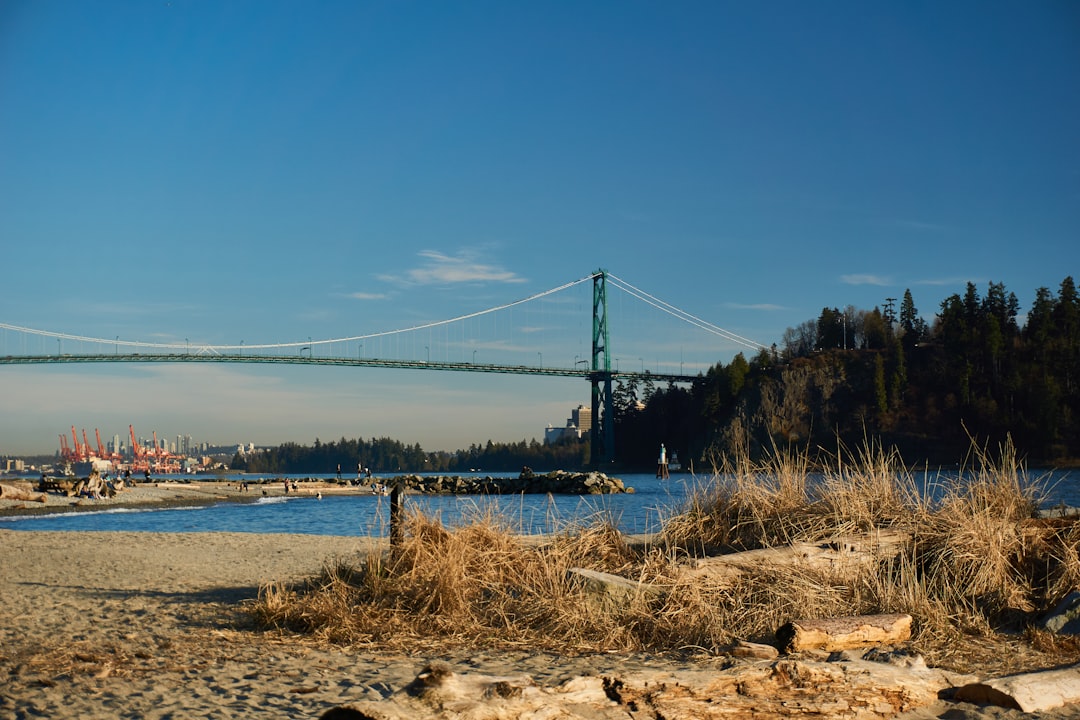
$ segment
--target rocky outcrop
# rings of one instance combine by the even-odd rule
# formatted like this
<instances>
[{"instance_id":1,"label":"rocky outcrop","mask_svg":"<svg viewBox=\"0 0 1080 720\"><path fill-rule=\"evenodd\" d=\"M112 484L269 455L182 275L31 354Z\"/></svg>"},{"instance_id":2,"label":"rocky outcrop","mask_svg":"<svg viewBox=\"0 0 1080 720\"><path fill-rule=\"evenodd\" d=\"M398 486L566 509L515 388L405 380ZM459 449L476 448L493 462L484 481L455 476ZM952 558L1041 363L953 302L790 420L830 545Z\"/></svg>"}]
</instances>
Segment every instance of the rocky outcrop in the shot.
<instances>
[{"instance_id":1,"label":"rocky outcrop","mask_svg":"<svg viewBox=\"0 0 1080 720\"><path fill-rule=\"evenodd\" d=\"M764 378L744 395L732 416L719 433L724 446L731 448L746 448L755 456L772 447L774 442L804 444L811 440L827 442L831 432L842 431L864 424L869 412L864 401L860 403L855 398L866 394L864 378L845 362L825 357L811 359L798 359L778 369L773 377Z\"/></svg>"},{"instance_id":2,"label":"rocky outcrop","mask_svg":"<svg viewBox=\"0 0 1080 720\"><path fill-rule=\"evenodd\" d=\"M424 494L473 494L486 495L533 493L548 494L565 494L588 495L633 492L632 488L626 488L622 480L597 472L581 473L558 471L541 474L535 474L525 469L516 477L471 476L417 475L405 475L382 481L387 487L393 487L395 483L401 483L407 493Z\"/></svg>"}]
</instances>

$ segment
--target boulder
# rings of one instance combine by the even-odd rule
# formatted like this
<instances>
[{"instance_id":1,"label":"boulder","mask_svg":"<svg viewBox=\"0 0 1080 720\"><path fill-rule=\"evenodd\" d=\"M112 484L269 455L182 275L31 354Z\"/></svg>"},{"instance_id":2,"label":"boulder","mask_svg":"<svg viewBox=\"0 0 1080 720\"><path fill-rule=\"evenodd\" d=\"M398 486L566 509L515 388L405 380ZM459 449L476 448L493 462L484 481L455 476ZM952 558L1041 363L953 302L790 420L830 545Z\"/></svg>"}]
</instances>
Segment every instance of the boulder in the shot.
<instances>
[{"instance_id":1,"label":"boulder","mask_svg":"<svg viewBox=\"0 0 1080 720\"><path fill-rule=\"evenodd\" d=\"M1073 591L1060 601L1057 606L1040 621L1039 626L1052 633L1071 634L1080 634L1080 591Z\"/></svg>"}]
</instances>

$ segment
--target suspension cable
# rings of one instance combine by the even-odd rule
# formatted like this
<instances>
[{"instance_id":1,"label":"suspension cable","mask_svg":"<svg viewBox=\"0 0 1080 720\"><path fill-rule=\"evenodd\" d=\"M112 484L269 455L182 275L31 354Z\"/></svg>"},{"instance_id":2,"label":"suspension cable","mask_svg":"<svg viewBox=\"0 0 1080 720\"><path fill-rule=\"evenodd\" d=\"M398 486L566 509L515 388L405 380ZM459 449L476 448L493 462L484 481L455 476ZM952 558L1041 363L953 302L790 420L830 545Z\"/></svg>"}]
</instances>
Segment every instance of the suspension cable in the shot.
<instances>
[{"instance_id":1,"label":"suspension cable","mask_svg":"<svg viewBox=\"0 0 1080 720\"><path fill-rule=\"evenodd\" d=\"M617 287L640 300L689 324L749 348L756 350L763 349L764 345L726 330L682 310L634 286L618 277L608 273L609 280L614 280Z\"/></svg>"},{"instance_id":2,"label":"suspension cable","mask_svg":"<svg viewBox=\"0 0 1080 720\"><path fill-rule=\"evenodd\" d=\"M211 351L241 349L266 349L304 347L362 340L412 332L447 325L500 311L556 293L587 281L593 280L593 273L587 276L530 296L498 306L448 319L405 328L353 336L320 340L269 344L215 345L198 345L199 351ZM10 330L59 339L83 342L118 345L127 347L173 349L189 347L186 343L154 343L90 337L36 329L0 322L0 329Z\"/></svg>"}]
</instances>

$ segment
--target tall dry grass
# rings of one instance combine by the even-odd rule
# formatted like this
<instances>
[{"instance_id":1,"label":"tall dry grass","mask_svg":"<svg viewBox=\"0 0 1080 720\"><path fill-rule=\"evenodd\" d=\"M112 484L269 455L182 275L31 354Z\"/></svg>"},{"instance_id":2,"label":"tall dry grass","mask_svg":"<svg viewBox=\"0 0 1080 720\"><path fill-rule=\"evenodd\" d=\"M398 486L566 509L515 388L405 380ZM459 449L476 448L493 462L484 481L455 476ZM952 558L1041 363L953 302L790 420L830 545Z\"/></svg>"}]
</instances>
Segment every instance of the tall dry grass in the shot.
<instances>
[{"instance_id":1,"label":"tall dry grass","mask_svg":"<svg viewBox=\"0 0 1080 720\"><path fill-rule=\"evenodd\" d=\"M742 457L700 487L647 546L631 547L609 521L572 528L544 541L518 536L495 515L480 513L466 525L452 529L416 511L408 514L404 542L391 552L373 553L352 562L337 561L302 588L265 585L253 610L261 626L292 630L337 643L406 647L495 645L570 652L699 649L714 653L738 639L770 641L778 627L794 618L904 612L914 615L919 643L945 648L961 635L1021 624L1080 584L1080 529L1075 522L1036 519L1041 483L1028 477L1010 442L992 452L976 448L959 473L937 476L909 471L895 453L868 442L854 453L842 448L814 467L806 451L777 452L759 464ZM761 567L731 579L687 578L685 557L811 542L884 528L904 531L912 540L898 553L876 555L856 573L838 576L822 569ZM578 566L620 575L650 588L618 603L599 602L569 571Z\"/></svg>"}]
</instances>

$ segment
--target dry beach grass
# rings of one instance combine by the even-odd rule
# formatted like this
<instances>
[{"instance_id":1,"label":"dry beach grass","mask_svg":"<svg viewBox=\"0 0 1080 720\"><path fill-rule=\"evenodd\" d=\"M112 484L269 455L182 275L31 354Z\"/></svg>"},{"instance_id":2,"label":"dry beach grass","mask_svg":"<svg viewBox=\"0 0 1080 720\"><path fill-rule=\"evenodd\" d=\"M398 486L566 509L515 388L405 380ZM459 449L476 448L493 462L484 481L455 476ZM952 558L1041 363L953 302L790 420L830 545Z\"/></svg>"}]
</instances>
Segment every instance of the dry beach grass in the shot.
<instances>
[{"instance_id":1,"label":"dry beach grass","mask_svg":"<svg viewBox=\"0 0 1080 720\"><path fill-rule=\"evenodd\" d=\"M917 647L933 661L968 671L971 644L984 645L1000 632L1023 633L1033 619L1080 585L1080 527L1075 522L1038 519L1039 482L1027 480L1008 445L994 459L980 451L963 479L938 489L932 503L894 455L866 450L850 464L836 463L818 484L810 483L804 455L783 455L762 465L743 463L715 479L652 539L634 546L604 523L568 531L542 544L522 541L489 515L452 530L419 513L408 517L405 542L393 552L370 553L359 562L332 565L300 588L277 582L264 587L254 610L260 624L347 644L535 647L557 652L702 652L716 655L739 640L775 642L775 630L791 618L907 613L915 618ZM899 554L881 556L840 577L833 568L763 565L732 580L685 574L688 559L697 555L769 548L884 530L899 531L912 538ZM569 572L575 566L616 574L663 591L639 594L626 603L598 605Z\"/></svg>"}]
</instances>

